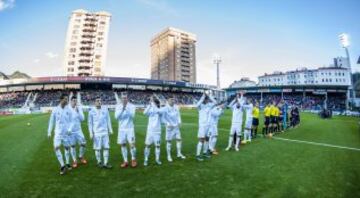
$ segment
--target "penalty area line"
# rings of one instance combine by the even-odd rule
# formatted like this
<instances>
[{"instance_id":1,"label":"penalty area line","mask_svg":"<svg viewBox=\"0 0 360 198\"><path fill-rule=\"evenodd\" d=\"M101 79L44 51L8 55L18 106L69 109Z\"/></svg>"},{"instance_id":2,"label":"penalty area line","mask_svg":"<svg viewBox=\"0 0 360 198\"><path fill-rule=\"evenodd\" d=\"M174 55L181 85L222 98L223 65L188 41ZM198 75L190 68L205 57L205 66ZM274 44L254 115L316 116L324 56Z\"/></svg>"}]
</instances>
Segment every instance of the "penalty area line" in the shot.
<instances>
[{"instance_id":1,"label":"penalty area line","mask_svg":"<svg viewBox=\"0 0 360 198\"><path fill-rule=\"evenodd\" d=\"M343 146L336 145L323 143L313 142L309 141L297 140L284 138L278 137L274 137L271 139L286 141L301 143L313 145L328 147L343 149L358 151L360 151L360 148L356 148Z\"/></svg>"}]
</instances>

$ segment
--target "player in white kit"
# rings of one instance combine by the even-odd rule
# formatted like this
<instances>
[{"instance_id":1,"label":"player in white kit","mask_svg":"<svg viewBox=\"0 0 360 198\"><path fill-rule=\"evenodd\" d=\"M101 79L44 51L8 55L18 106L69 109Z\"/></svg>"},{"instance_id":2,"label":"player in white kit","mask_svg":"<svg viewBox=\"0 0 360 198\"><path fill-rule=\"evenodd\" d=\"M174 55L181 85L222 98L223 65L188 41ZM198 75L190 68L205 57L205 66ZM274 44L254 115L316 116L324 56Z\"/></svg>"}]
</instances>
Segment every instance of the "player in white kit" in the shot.
<instances>
[{"instance_id":1,"label":"player in white kit","mask_svg":"<svg viewBox=\"0 0 360 198\"><path fill-rule=\"evenodd\" d=\"M246 102L243 106L243 107L245 111L246 119L245 119L244 136L244 142L246 143L251 142L251 132L252 128L253 114L253 106L251 98L247 98L246 101Z\"/></svg>"},{"instance_id":2,"label":"player in white kit","mask_svg":"<svg viewBox=\"0 0 360 198\"><path fill-rule=\"evenodd\" d=\"M176 140L177 153L177 157L181 159L185 159L185 157L182 153L181 150L182 142L180 130L181 121L181 117L180 112L178 107L175 103L174 98L169 98L168 100L168 104L163 108L164 110L163 119L166 125L166 139L167 145L166 143L167 154L167 158L169 162L173 162L171 155L171 144L172 140Z\"/></svg>"},{"instance_id":3,"label":"player in white kit","mask_svg":"<svg viewBox=\"0 0 360 198\"><path fill-rule=\"evenodd\" d=\"M56 107L53 108L50 118L48 128L48 132L47 134L49 139L51 138L53 129L55 123L54 137L53 141L55 154L60 164L60 175L65 174L67 168L69 170L71 169L70 162L70 148L69 135L70 133L69 128L69 124L71 121L71 112L67 105L68 101L67 95L63 94L60 97L60 104ZM66 165L65 165L62 154L60 149L62 145L65 151L64 152L66 161Z\"/></svg>"},{"instance_id":4,"label":"player in white kit","mask_svg":"<svg viewBox=\"0 0 360 198\"><path fill-rule=\"evenodd\" d=\"M222 104L220 104L216 106L210 111L209 124L209 137L210 135L209 144L209 149L212 155L218 155L218 153L215 148L216 148L216 144L218 135L218 122L221 115L223 114L225 105Z\"/></svg>"},{"instance_id":5,"label":"player in white kit","mask_svg":"<svg viewBox=\"0 0 360 198\"><path fill-rule=\"evenodd\" d=\"M128 152L126 144L127 143L129 144L131 156L131 167L135 167L137 166L136 155L135 138L134 125L133 121L135 116L136 107L128 101L128 96L123 94L121 97L121 103L117 105L115 112L115 119L118 120L119 125L118 132L118 136L117 143L121 146L121 150L124 162L120 165L123 169L124 168L128 167L129 163L128 162Z\"/></svg>"},{"instance_id":6,"label":"player in white kit","mask_svg":"<svg viewBox=\"0 0 360 198\"><path fill-rule=\"evenodd\" d=\"M109 158L109 151L110 147L109 142L109 134L113 134L109 112L107 108L101 106L101 99L99 96L95 101L95 106L89 111L88 122L88 126L91 140L93 138L93 147L94 149L98 167L105 168L109 169L113 167L108 163ZM103 149L103 164L101 158L101 152Z\"/></svg>"},{"instance_id":7,"label":"player in white kit","mask_svg":"<svg viewBox=\"0 0 360 198\"><path fill-rule=\"evenodd\" d=\"M77 106L77 99L76 97L72 97L70 101L71 104L70 104L69 108L71 112L70 132L71 132L70 136L70 140L71 148L70 150L73 161L73 168L79 167L78 166L77 156L76 149L76 144L80 145L79 152L79 159L82 164L87 164L87 160L84 157L85 152L86 148L86 142L81 126L81 122L84 121L84 115L83 111L81 107Z\"/></svg>"},{"instance_id":8,"label":"player in white kit","mask_svg":"<svg viewBox=\"0 0 360 198\"><path fill-rule=\"evenodd\" d=\"M200 155L202 150L203 150L204 156L205 157L209 158L210 156L208 151L209 131L209 123L210 110L215 106L216 102L216 100L210 95L208 95L204 92L202 96L196 105L198 109L199 115L199 121L198 138L199 140L197 145L196 154L196 158L199 162L204 160L202 156Z\"/></svg>"},{"instance_id":9,"label":"player in white kit","mask_svg":"<svg viewBox=\"0 0 360 198\"><path fill-rule=\"evenodd\" d=\"M243 113L243 102L244 104L243 97L243 93L239 93L241 94L241 97L239 97L239 94L237 94L233 101L228 105L232 110L232 120L229 138L228 145L228 146L226 149L227 151L230 150L233 144L234 133L236 135L235 150L238 151L239 151L239 147L242 133Z\"/></svg>"},{"instance_id":10,"label":"player in white kit","mask_svg":"<svg viewBox=\"0 0 360 198\"><path fill-rule=\"evenodd\" d=\"M155 96L151 96L150 99L150 103L146 108L144 111L144 115L148 116L148 122L146 136L145 142L144 159L144 166L148 166L148 160L150 153L150 147L153 143L155 146L155 156L156 164L160 165L162 164L160 160L160 154L161 132L161 117L163 113L163 111L161 107L160 106L160 102Z\"/></svg>"}]
</instances>

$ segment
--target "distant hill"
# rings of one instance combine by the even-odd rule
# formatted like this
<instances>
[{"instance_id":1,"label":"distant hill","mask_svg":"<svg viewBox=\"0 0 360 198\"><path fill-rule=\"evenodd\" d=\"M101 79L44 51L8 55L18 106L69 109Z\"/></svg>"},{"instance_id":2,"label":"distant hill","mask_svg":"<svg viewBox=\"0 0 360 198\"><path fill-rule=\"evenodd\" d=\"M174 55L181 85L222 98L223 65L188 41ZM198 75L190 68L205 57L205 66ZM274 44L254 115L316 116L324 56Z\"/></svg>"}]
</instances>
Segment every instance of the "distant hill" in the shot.
<instances>
[{"instance_id":1,"label":"distant hill","mask_svg":"<svg viewBox=\"0 0 360 198\"><path fill-rule=\"evenodd\" d=\"M9 75L4 74L6 73L0 72L0 80L18 79L29 79L32 77L28 75L19 71L15 71L15 72Z\"/></svg>"},{"instance_id":2,"label":"distant hill","mask_svg":"<svg viewBox=\"0 0 360 198\"><path fill-rule=\"evenodd\" d=\"M0 72L0 80L7 80L8 78L8 76L2 72Z\"/></svg>"}]
</instances>

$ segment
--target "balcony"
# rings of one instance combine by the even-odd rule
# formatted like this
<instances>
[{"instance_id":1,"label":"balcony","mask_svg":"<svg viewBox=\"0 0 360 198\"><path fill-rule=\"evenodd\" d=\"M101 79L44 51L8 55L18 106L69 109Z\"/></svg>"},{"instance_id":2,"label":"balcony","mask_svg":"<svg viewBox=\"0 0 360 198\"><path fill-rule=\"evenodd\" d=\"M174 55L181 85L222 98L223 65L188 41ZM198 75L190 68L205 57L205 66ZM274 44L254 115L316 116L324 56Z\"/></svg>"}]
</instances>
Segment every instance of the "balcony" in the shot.
<instances>
[{"instance_id":1,"label":"balcony","mask_svg":"<svg viewBox=\"0 0 360 198\"><path fill-rule=\"evenodd\" d=\"M84 34L83 33L82 38L87 38L91 39L95 38L95 35L88 34Z\"/></svg>"},{"instance_id":2,"label":"balcony","mask_svg":"<svg viewBox=\"0 0 360 198\"><path fill-rule=\"evenodd\" d=\"M82 63L89 63L93 61L89 59L88 59L81 59L77 62Z\"/></svg>"},{"instance_id":3,"label":"balcony","mask_svg":"<svg viewBox=\"0 0 360 198\"><path fill-rule=\"evenodd\" d=\"M97 27L97 25L93 23L85 23L84 25L85 27L89 27L93 28Z\"/></svg>"},{"instance_id":4,"label":"balcony","mask_svg":"<svg viewBox=\"0 0 360 198\"><path fill-rule=\"evenodd\" d=\"M95 55L91 53L87 53L83 52L78 54L80 55L78 56L89 57Z\"/></svg>"},{"instance_id":5,"label":"balcony","mask_svg":"<svg viewBox=\"0 0 360 198\"><path fill-rule=\"evenodd\" d=\"M91 33L96 32L96 29L92 28L85 28L87 29L83 29L82 31L87 33L87 32Z\"/></svg>"},{"instance_id":6,"label":"balcony","mask_svg":"<svg viewBox=\"0 0 360 198\"><path fill-rule=\"evenodd\" d=\"M80 72L79 71L78 76L83 76L81 77L87 76L91 76L91 73L89 72Z\"/></svg>"},{"instance_id":7,"label":"balcony","mask_svg":"<svg viewBox=\"0 0 360 198\"><path fill-rule=\"evenodd\" d=\"M78 69L79 72L87 72L93 67L89 66L79 66Z\"/></svg>"},{"instance_id":8,"label":"balcony","mask_svg":"<svg viewBox=\"0 0 360 198\"><path fill-rule=\"evenodd\" d=\"M80 44L87 45L91 45L95 43L96 42L94 42L90 40L84 40L80 42L82 43Z\"/></svg>"},{"instance_id":9,"label":"balcony","mask_svg":"<svg viewBox=\"0 0 360 198\"><path fill-rule=\"evenodd\" d=\"M84 21L95 22L98 20L96 18L92 18L88 17L84 19L86 20Z\"/></svg>"},{"instance_id":10,"label":"balcony","mask_svg":"<svg viewBox=\"0 0 360 198\"><path fill-rule=\"evenodd\" d=\"M82 51L89 51L95 49L91 47L86 47L84 46L79 49Z\"/></svg>"}]
</instances>

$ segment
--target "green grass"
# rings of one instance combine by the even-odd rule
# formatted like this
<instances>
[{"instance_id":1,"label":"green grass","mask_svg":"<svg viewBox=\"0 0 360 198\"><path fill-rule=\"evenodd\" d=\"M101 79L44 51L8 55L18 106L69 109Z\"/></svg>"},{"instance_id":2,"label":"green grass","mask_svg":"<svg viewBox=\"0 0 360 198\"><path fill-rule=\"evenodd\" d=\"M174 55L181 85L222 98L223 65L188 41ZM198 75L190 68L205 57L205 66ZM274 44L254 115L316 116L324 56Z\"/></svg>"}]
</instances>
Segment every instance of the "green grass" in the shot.
<instances>
[{"instance_id":1,"label":"green grass","mask_svg":"<svg viewBox=\"0 0 360 198\"><path fill-rule=\"evenodd\" d=\"M283 197L360 197L360 151L349 150L270 139L258 138L250 144L242 146L240 152L225 152L231 119L231 112L227 111L221 118L219 126L219 138L217 146L220 151L220 155L204 162L195 161L194 156L197 139L197 111L185 109L182 113L183 125L181 130L184 142L183 152L188 158L183 161L176 160L172 163L168 163L165 158L165 145L163 141L161 154L163 165L157 166L153 164L154 149L151 150L151 163L149 167L142 167L143 159L144 139L147 120L141 113L137 113L135 120L138 156L140 166L135 169L120 169L119 165L122 159L119 147L116 143L117 133L111 137L110 163L115 167L111 170L98 169L95 165L95 157L89 140L86 155L90 163L72 171L64 176L58 174L59 166L53 151L52 140L48 140L46 136L49 114L31 115L21 115L0 117L0 197L93 197L97 196L110 197L123 197L127 196L144 197ZM284 138L325 143L356 148L360 148L360 133L357 118L335 117L329 120L321 120L315 115L303 113L301 126L279 136ZM83 122L83 130L88 139L86 122ZM113 128L117 130L117 123L113 120ZM32 126L26 126L29 121Z\"/></svg>"}]
</instances>

